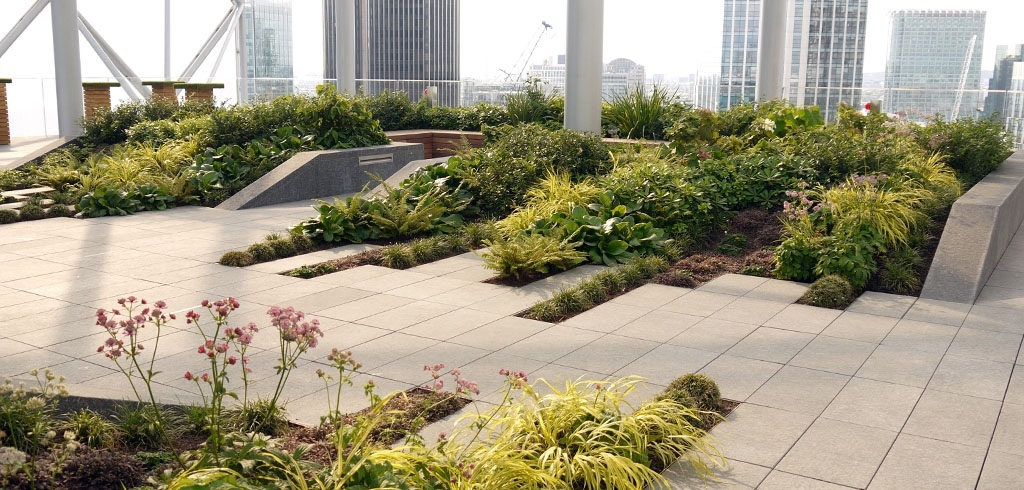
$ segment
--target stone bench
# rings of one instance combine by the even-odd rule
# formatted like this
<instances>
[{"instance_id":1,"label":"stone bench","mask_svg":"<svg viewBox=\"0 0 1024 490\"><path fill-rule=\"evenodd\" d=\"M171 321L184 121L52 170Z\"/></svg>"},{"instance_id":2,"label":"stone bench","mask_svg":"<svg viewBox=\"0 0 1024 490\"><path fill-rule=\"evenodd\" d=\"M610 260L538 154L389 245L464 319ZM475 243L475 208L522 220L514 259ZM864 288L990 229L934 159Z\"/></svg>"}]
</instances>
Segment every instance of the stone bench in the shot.
<instances>
[{"instance_id":1,"label":"stone bench","mask_svg":"<svg viewBox=\"0 0 1024 490\"><path fill-rule=\"evenodd\" d=\"M952 208L921 293L921 298L971 304L978 296L1024 219L1024 151L1018 151L956 201Z\"/></svg>"}]
</instances>

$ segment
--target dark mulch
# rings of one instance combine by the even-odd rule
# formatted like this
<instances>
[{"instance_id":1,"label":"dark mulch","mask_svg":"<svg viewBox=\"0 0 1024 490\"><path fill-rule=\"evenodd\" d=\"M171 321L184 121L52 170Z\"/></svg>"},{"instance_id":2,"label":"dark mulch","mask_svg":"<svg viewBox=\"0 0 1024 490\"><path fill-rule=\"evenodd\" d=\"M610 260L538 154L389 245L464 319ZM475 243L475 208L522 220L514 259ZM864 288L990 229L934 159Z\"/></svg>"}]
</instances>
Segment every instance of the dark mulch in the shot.
<instances>
[{"instance_id":1,"label":"dark mulch","mask_svg":"<svg viewBox=\"0 0 1024 490\"><path fill-rule=\"evenodd\" d=\"M770 249L777 244L781 231L781 223L777 214L759 209L748 209L734 217L727 230L715 236L708 245L697 250L673 264L668 271L656 275L651 281L660 284L682 287L695 288L727 273L743 273L761 276L768 276L774 266L774 252Z\"/></svg>"}]
</instances>

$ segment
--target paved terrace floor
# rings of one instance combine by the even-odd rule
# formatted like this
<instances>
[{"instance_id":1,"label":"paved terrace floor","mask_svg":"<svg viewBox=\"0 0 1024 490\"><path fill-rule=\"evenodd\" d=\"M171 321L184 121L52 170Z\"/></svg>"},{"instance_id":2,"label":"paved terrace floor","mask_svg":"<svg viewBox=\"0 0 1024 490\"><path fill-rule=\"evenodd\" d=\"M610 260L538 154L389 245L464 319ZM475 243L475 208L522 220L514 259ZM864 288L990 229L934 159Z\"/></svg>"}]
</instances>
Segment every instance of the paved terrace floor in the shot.
<instances>
[{"instance_id":1,"label":"paved terrace floor","mask_svg":"<svg viewBox=\"0 0 1024 490\"><path fill-rule=\"evenodd\" d=\"M332 346L350 349L365 366L343 408L358 409L363 403L358 386L372 378L384 392L427 382L423 364L442 362L480 383L482 404L496 399L502 380L495 372L509 367L557 382L567 379L643 374L651 382L639 398L652 395L675 376L702 370L718 381L725 397L744 402L712 433L731 465L719 472L721 483L702 483L677 466L667 472L677 488L843 489L1023 488L1024 479L1024 359L1020 355L1024 321L1024 236L1018 234L974 306L867 292L844 312L792 304L805 288L800 284L735 275L725 276L695 290L650 284L558 325L523 319L512 315L595 268L586 267L519 289L481 283L490 275L472 253L403 271L366 266L305 281L274 274L282 265L232 269L215 264L222 252L243 247L312 214L305 203L242 211L224 211L195 207L124 217L82 220L56 219L0 226L0 374L18 378L33 368L49 367L68 377L72 394L129 398L126 383L95 350L105 337L93 323L95 308L113 306L116 298L132 294L152 300L165 299L173 310L193 309L202 299L236 296L242 304L233 321L266 323L265 310L272 304L293 305L322 320L326 337L313 354L321 360ZM198 335L178 324L161 340L158 394L168 402L196 401L195 387L180 377L185 370L202 370ZM312 423L327 409L315 361L302 361L285 391L293 418ZM263 331L253 343L255 390L265 394L273 390L274 335ZM359 247L320 254L350 253Z\"/></svg>"}]
</instances>

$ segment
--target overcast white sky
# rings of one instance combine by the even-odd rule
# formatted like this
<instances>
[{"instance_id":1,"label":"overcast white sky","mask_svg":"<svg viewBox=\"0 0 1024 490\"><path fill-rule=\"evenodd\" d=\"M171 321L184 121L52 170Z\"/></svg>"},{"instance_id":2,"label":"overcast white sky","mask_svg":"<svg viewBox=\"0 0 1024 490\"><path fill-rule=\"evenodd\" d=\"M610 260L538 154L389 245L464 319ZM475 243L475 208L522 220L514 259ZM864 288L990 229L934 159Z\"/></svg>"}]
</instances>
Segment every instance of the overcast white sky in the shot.
<instances>
[{"instance_id":1,"label":"overcast white sky","mask_svg":"<svg viewBox=\"0 0 1024 490\"><path fill-rule=\"evenodd\" d=\"M624 56L646 66L648 75L660 73L671 77L719 70L723 0L605 0L604 61ZM520 69L522 57L538 37L543 20L554 26L542 36L531 61L535 62L565 52L566 0L461 0L461 69L463 78L503 78L502 70ZM143 79L163 78L163 0L78 0L79 10L119 54ZM865 72L883 72L888 42L888 20L890 11L902 9L975 9L987 11L987 28L984 40L983 69L992 70L995 45L1024 43L1024 1L1014 0L873 0L869 5L865 61ZM179 75L230 7L229 0L172 0L172 76ZM53 65L50 16L48 7L0 60L0 77L23 78L53 78ZM322 71L322 0L293 0L294 73L297 78L319 79ZM0 0L0 35L6 34L35 0ZM110 79L110 75L83 38L81 42L83 73L85 79ZM234 66L230 50L214 80L224 82L234 78ZM216 55L196 75L207 78ZM46 82L37 82L36 99L45 91ZM18 80L8 89L15 93Z\"/></svg>"}]
</instances>

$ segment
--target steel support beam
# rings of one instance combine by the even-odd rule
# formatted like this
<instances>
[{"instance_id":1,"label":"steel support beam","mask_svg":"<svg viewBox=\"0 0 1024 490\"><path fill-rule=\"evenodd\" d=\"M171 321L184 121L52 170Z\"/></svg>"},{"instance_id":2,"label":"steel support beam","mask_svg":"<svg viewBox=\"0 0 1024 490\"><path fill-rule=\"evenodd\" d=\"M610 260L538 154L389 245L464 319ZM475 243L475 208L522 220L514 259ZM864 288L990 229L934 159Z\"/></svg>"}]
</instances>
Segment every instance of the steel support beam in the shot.
<instances>
[{"instance_id":1,"label":"steel support beam","mask_svg":"<svg viewBox=\"0 0 1024 490\"><path fill-rule=\"evenodd\" d=\"M33 21L45 7L49 4L50 0L37 0L22 17L0 41L0 58L5 53L24 31Z\"/></svg>"},{"instance_id":2,"label":"steel support beam","mask_svg":"<svg viewBox=\"0 0 1024 490\"><path fill-rule=\"evenodd\" d=\"M337 87L340 93L356 94L356 65L355 61L356 53L356 42L355 31L356 23L355 0L335 0L335 9L336 59Z\"/></svg>"},{"instance_id":3,"label":"steel support beam","mask_svg":"<svg viewBox=\"0 0 1024 490\"><path fill-rule=\"evenodd\" d=\"M193 59L177 79L188 82L216 46L224 37L230 28L238 23L238 19L241 13L241 9L239 3L233 2L233 5L211 35L203 45Z\"/></svg>"},{"instance_id":4,"label":"steel support beam","mask_svg":"<svg viewBox=\"0 0 1024 490\"><path fill-rule=\"evenodd\" d=\"M77 0L62 0L51 3L51 13L54 53L56 97L58 112L58 120L59 136L71 139L81 134L80 120L84 117L84 97L82 83L80 55L77 23L78 19Z\"/></svg>"},{"instance_id":5,"label":"steel support beam","mask_svg":"<svg viewBox=\"0 0 1024 490\"><path fill-rule=\"evenodd\" d=\"M90 23L79 13L78 18L78 27L114 76L118 79L129 94L135 100L139 99L131 95L132 89L142 98L149 98L152 91L141 83L141 79L113 49Z\"/></svg>"},{"instance_id":6,"label":"steel support beam","mask_svg":"<svg viewBox=\"0 0 1024 490\"><path fill-rule=\"evenodd\" d=\"M603 22L604 0L568 0L568 13L565 110L564 123L566 128L586 132L601 133L601 112L602 94L601 89L603 66Z\"/></svg>"},{"instance_id":7,"label":"steel support beam","mask_svg":"<svg viewBox=\"0 0 1024 490\"><path fill-rule=\"evenodd\" d=\"M765 101L777 98L785 98L785 82L786 50L787 16L789 9L788 0L762 0L758 45L757 77L755 91L755 101Z\"/></svg>"}]
</instances>

